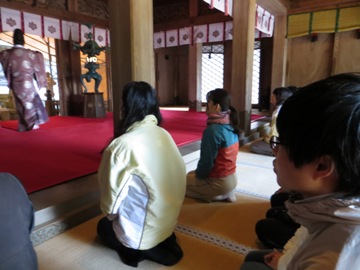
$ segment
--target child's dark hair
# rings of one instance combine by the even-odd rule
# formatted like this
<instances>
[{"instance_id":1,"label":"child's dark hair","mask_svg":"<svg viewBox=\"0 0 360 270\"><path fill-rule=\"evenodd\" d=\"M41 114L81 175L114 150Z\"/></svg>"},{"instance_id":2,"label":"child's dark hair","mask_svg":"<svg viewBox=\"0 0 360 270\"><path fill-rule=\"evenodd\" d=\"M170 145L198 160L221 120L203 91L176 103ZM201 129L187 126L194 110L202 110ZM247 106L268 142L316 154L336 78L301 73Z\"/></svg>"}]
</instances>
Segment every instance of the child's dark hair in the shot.
<instances>
[{"instance_id":1,"label":"child's dark hair","mask_svg":"<svg viewBox=\"0 0 360 270\"><path fill-rule=\"evenodd\" d=\"M240 130L239 126L240 122L239 117L237 110L233 107L231 105L231 98L229 94L226 90L218 88L208 92L206 96L207 101L212 100L214 104L214 105L219 104L223 113L224 112L230 111L230 124L233 128L234 129L234 133L240 136L243 132Z\"/></svg>"},{"instance_id":2,"label":"child's dark hair","mask_svg":"<svg viewBox=\"0 0 360 270\"><path fill-rule=\"evenodd\" d=\"M339 178L339 190L351 194L360 195L360 74L350 73L336 75L301 88L292 96L286 100L280 111L277 121L277 129L279 133L280 142L286 147L290 159L294 164L298 168L305 164L308 164L324 155L328 155L332 157L335 163L336 171Z\"/></svg>"},{"instance_id":3,"label":"child's dark hair","mask_svg":"<svg viewBox=\"0 0 360 270\"><path fill-rule=\"evenodd\" d=\"M162 117L156 96L155 89L151 85L145 82L141 81L138 82L134 81L125 85L123 89L122 96L122 113L118 128L117 137L125 133L128 128L133 124L138 121L142 121L147 115L154 115L157 119L159 126L163 118Z\"/></svg>"}]
</instances>

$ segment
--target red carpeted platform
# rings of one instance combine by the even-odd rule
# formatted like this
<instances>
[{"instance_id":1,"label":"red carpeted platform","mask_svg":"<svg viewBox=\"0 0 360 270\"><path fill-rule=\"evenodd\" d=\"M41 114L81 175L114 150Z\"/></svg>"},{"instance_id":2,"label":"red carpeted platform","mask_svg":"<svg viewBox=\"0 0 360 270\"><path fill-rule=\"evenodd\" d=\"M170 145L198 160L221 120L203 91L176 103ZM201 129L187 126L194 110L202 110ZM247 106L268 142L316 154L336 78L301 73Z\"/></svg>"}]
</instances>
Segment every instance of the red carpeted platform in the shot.
<instances>
[{"instance_id":1,"label":"red carpeted platform","mask_svg":"<svg viewBox=\"0 0 360 270\"><path fill-rule=\"evenodd\" d=\"M41 125L40 129L21 133L17 131L17 121L10 121L0 122L0 171L12 173L20 179L29 193L96 172L101 158L101 151L113 137L113 122L112 115L108 114L106 118L63 117L59 116L51 117L48 123ZM162 111L164 119L162 126L169 131L177 145L181 146L201 139L202 133L206 125L206 117L205 113L182 111L169 111Z\"/></svg>"},{"instance_id":2,"label":"red carpeted platform","mask_svg":"<svg viewBox=\"0 0 360 270\"><path fill-rule=\"evenodd\" d=\"M267 117L263 115L259 115L253 114L251 116L251 122L253 122L261 120L266 118Z\"/></svg>"}]
</instances>

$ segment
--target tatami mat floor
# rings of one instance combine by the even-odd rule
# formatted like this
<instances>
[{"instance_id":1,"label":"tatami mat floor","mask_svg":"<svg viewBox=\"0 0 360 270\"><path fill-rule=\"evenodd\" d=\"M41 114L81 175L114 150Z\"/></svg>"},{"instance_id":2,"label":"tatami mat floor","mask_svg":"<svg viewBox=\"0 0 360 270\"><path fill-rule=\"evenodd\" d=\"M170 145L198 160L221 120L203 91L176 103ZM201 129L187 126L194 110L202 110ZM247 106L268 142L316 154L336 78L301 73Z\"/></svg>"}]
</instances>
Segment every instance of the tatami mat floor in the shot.
<instances>
[{"instance_id":1,"label":"tatami mat floor","mask_svg":"<svg viewBox=\"0 0 360 270\"><path fill-rule=\"evenodd\" d=\"M239 269L245 254L250 250L260 248L255 235L254 228L256 221L264 217L265 213L269 206L269 198L278 188L272 164L273 157L258 155L249 152L247 144L239 150L237 166L238 184L236 191L237 200L235 203L217 202L209 204L186 198L179 217L176 233L178 240L184 251L184 257L178 264L172 267L166 267L147 261L140 262L138 269ZM73 270L104 269L108 270L133 269L121 263L116 252L104 247L96 235L96 225L101 215L94 218L75 227L35 247L38 257L40 270L49 270L66 269ZM184 156L188 171L196 167L199 152L195 150L192 154Z\"/></svg>"}]
</instances>

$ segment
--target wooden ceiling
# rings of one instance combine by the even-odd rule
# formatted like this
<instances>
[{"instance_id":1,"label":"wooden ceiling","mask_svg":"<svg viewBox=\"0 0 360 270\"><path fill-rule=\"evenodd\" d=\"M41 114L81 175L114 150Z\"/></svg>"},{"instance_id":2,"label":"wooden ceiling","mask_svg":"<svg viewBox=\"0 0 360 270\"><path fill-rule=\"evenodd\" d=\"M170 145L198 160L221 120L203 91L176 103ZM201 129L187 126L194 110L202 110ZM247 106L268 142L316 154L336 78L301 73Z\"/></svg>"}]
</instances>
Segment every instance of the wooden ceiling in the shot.
<instances>
[{"instance_id":1,"label":"wooden ceiling","mask_svg":"<svg viewBox=\"0 0 360 270\"><path fill-rule=\"evenodd\" d=\"M298 13L314 11L339 8L360 5L360 0L298 0L257 0L257 3L275 15L284 15ZM154 7L157 7L169 5L185 2L193 1L195 0L153 0ZM199 1L204 1L202 0L196 0Z\"/></svg>"},{"instance_id":2,"label":"wooden ceiling","mask_svg":"<svg viewBox=\"0 0 360 270\"><path fill-rule=\"evenodd\" d=\"M360 5L360 0L325 0L327 1L321 0L285 0L290 2L290 9L288 10L288 14L305 12L322 10L331 9L341 8L345 7L356 6Z\"/></svg>"}]
</instances>

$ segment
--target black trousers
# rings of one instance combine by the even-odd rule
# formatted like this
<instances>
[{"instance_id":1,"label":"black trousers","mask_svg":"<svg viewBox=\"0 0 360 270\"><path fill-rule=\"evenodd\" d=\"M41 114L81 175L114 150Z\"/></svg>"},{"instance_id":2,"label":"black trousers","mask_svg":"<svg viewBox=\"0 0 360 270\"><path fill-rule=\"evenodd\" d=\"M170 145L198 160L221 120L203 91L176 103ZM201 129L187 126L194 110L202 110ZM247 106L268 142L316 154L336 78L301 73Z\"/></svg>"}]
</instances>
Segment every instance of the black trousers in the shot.
<instances>
[{"instance_id":1,"label":"black trousers","mask_svg":"<svg viewBox=\"0 0 360 270\"><path fill-rule=\"evenodd\" d=\"M146 250L140 250L129 248L125 246L118 240L112 227L112 222L105 217L98 222L97 231L98 235L106 245L117 252L120 258L124 264L134 267L137 267L139 262L143 260L149 260L163 265L170 266L175 264L180 261L183 256L183 252L181 248L177 243L175 234L173 233L172 235L156 246L150 249Z\"/></svg>"},{"instance_id":2,"label":"black trousers","mask_svg":"<svg viewBox=\"0 0 360 270\"><path fill-rule=\"evenodd\" d=\"M255 230L258 238L267 248L273 248L282 249L291 237L293 237L296 231L300 226L299 224L295 223L287 213L284 202L288 199L290 194L285 192L279 192L271 196L271 207L266 214L266 218L258 221L255 226Z\"/></svg>"},{"instance_id":3,"label":"black trousers","mask_svg":"<svg viewBox=\"0 0 360 270\"><path fill-rule=\"evenodd\" d=\"M245 258L244 262L241 267L240 270L269 270L273 269L266 265L264 258L264 256L272 252L274 250L259 250L255 251L252 251L247 254Z\"/></svg>"}]
</instances>

